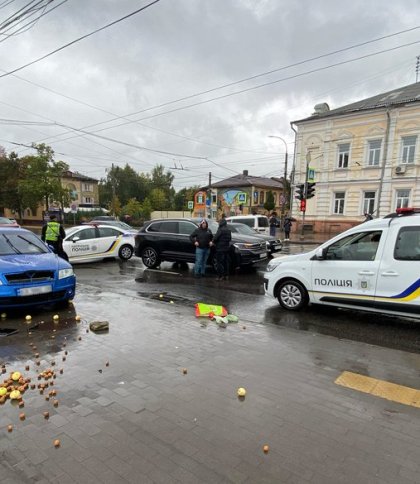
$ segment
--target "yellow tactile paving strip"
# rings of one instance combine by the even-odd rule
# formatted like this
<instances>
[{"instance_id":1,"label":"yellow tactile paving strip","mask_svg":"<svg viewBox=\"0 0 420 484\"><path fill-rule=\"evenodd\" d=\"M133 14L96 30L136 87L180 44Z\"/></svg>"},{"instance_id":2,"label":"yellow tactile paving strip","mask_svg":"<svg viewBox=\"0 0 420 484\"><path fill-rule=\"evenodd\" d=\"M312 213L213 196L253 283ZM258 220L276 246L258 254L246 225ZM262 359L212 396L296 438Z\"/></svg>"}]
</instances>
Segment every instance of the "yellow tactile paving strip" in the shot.
<instances>
[{"instance_id":1,"label":"yellow tactile paving strip","mask_svg":"<svg viewBox=\"0 0 420 484\"><path fill-rule=\"evenodd\" d=\"M344 387L349 388L395 402L420 408L420 390L392 383L385 381L350 372L344 371L335 381L335 383Z\"/></svg>"}]
</instances>

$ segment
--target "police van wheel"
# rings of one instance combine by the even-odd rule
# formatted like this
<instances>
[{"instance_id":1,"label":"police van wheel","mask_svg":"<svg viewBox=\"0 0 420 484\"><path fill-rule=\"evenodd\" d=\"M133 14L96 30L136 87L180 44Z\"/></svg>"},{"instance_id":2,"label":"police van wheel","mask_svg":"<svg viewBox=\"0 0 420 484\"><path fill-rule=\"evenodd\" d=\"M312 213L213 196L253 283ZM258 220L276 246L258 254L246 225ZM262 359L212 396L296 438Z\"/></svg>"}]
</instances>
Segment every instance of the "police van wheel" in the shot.
<instances>
[{"instance_id":1,"label":"police van wheel","mask_svg":"<svg viewBox=\"0 0 420 484\"><path fill-rule=\"evenodd\" d=\"M119 250L119 258L123 260L128 260L132 257L133 253L133 248L129 245L123 245Z\"/></svg>"},{"instance_id":2,"label":"police van wheel","mask_svg":"<svg viewBox=\"0 0 420 484\"><path fill-rule=\"evenodd\" d=\"M304 286L295 280L284 280L280 285L278 289L277 296L278 300L280 304L284 309L297 311L301 309L307 305L309 300L307 291Z\"/></svg>"}]
</instances>

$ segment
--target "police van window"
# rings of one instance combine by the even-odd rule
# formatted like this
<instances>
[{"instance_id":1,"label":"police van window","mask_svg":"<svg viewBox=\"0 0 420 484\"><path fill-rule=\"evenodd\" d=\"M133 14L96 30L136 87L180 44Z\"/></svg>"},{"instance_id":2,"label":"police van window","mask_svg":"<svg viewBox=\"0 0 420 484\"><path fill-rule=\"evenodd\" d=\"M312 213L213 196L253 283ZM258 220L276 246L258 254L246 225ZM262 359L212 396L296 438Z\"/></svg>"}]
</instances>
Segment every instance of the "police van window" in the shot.
<instances>
[{"instance_id":1,"label":"police van window","mask_svg":"<svg viewBox=\"0 0 420 484\"><path fill-rule=\"evenodd\" d=\"M265 217L258 217L258 226L261 227L268 227L269 223L268 224L268 219Z\"/></svg>"},{"instance_id":2,"label":"police van window","mask_svg":"<svg viewBox=\"0 0 420 484\"><path fill-rule=\"evenodd\" d=\"M326 255L326 260L366 261L375 259L378 246L382 235L382 231L370 231L350 235L343 238L328 247Z\"/></svg>"},{"instance_id":3,"label":"police van window","mask_svg":"<svg viewBox=\"0 0 420 484\"><path fill-rule=\"evenodd\" d=\"M254 218L240 218L242 219L232 220L235 222L241 223L247 225L252 228L254 228Z\"/></svg>"},{"instance_id":4,"label":"police van window","mask_svg":"<svg viewBox=\"0 0 420 484\"><path fill-rule=\"evenodd\" d=\"M420 227L406 227L401 229L398 235L394 251L394 258L397 260L420 260Z\"/></svg>"}]
</instances>

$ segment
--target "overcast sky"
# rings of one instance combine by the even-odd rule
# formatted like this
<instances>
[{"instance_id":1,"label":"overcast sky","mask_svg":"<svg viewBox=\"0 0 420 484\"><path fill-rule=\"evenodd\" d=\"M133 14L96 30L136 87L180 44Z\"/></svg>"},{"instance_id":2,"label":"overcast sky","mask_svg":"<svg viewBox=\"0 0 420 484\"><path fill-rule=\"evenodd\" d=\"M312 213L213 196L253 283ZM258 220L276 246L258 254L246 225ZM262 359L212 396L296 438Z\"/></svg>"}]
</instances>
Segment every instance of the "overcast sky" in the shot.
<instances>
[{"instance_id":1,"label":"overcast sky","mask_svg":"<svg viewBox=\"0 0 420 484\"><path fill-rule=\"evenodd\" d=\"M416 56L420 54L420 12L418 0L397 0L393 2L361 0L298 0L293 2L280 0L162 0L138 13L13 74L4 75L149 4L153 0L53 0L35 24L24 26L44 11L15 23L6 25L9 18L32 1L28 0L0 0L0 145L23 156L34 151L18 145L44 142L54 149L57 160L67 161L71 169L99 179L112 164L124 166L127 162L138 171L147 172L159 163L174 171L176 188L206 184L210 170L214 182L247 169L251 175L282 176L284 169L285 144L268 135L280 136L286 141L291 165L295 138L289 122L311 115L315 104L326 101L332 108L416 82ZM333 67L328 66L409 43L413 45ZM414 30L331 55L324 55L408 29ZM245 82L237 82L254 76L259 76Z\"/></svg>"}]
</instances>

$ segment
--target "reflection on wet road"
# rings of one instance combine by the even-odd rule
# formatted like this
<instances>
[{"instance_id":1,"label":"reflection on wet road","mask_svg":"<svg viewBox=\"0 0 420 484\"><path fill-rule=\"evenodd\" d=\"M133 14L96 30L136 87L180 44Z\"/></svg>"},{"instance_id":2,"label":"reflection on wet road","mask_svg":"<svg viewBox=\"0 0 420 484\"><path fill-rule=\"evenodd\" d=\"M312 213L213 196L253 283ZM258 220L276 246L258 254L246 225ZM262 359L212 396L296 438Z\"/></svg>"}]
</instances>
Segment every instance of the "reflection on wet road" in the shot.
<instances>
[{"instance_id":1,"label":"reflection on wet road","mask_svg":"<svg viewBox=\"0 0 420 484\"><path fill-rule=\"evenodd\" d=\"M281 309L276 300L264 296L262 281L265 264L233 274L228 281L217 281L214 273L210 272L205 278L194 279L191 264L162 263L160 269L152 270L145 269L140 260L135 257L128 262L112 261L96 264L75 266L79 287L87 286L99 292L114 292L159 301L163 304L183 305L193 307L196 302L202 302L224 305L232 313L249 322L277 325L297 330L327 335L337 338L365 342L370 344L420 353L420 323L407 319L318 306L312 306L301 312L291 312ZM304 250L309 250L307 246L294 246L295 253Z\"/></svg>"}]
</instances>

